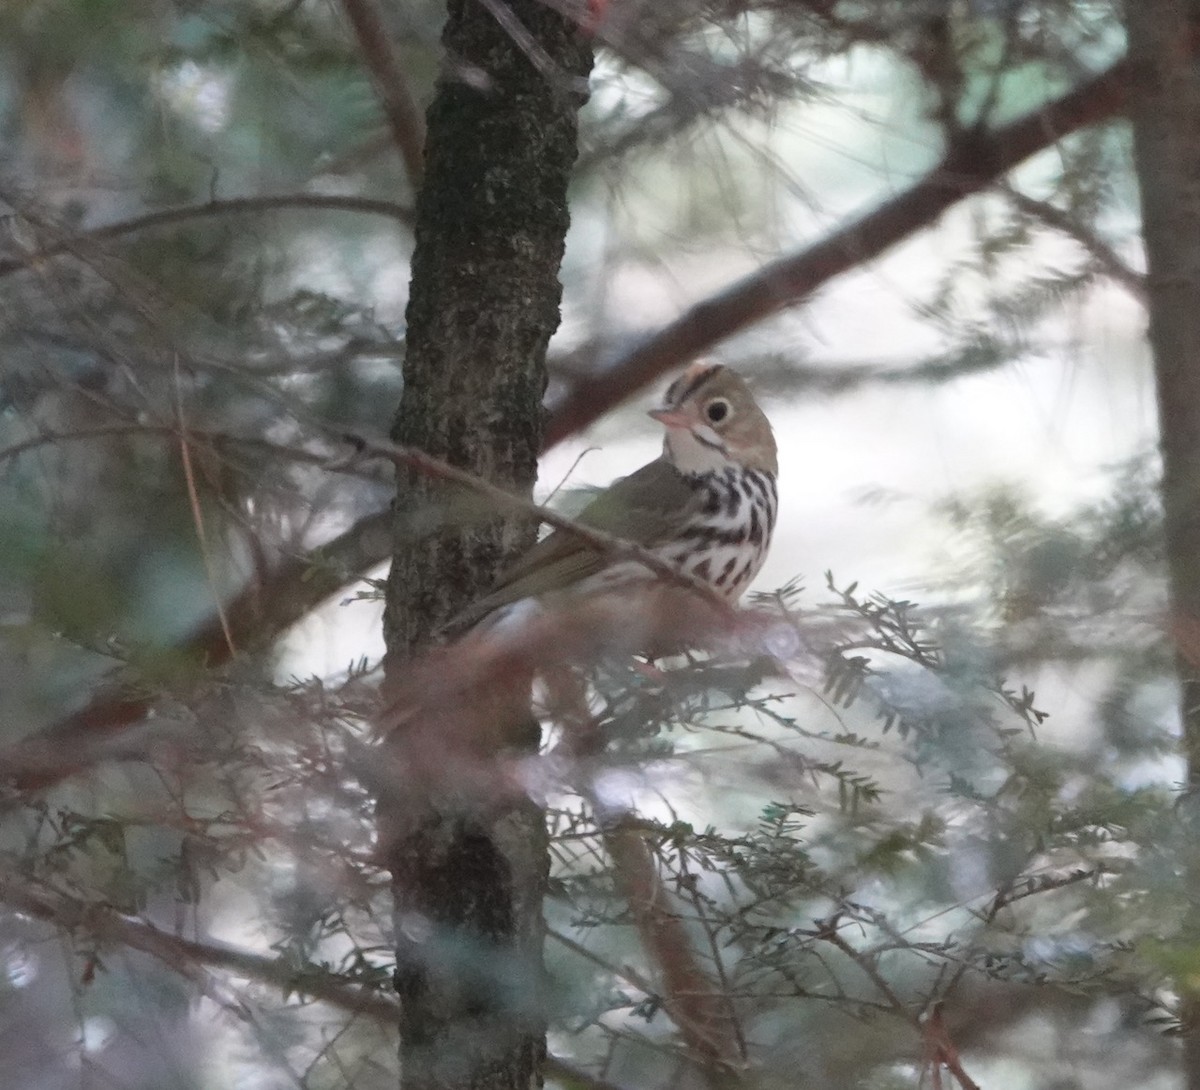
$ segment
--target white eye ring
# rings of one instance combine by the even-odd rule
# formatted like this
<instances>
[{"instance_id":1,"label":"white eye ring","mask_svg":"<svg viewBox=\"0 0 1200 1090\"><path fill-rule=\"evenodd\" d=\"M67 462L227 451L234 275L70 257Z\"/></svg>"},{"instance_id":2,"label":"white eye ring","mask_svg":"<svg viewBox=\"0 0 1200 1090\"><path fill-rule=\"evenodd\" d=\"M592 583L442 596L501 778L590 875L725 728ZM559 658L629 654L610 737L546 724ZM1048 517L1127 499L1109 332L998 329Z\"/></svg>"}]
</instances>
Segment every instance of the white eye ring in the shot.
<instances>
[{"instance_id":1,"label":"white eye ring","mask_svg":"<svg viewBox=\"0 0 1200 1090\"><path fill-rule=\"evenodd\" d=\"M710 423L717 424L727 419L733 411L729 401L723 398L718 398L711 401L705 406L704 415Z\"/></svg>"}]
</instances>

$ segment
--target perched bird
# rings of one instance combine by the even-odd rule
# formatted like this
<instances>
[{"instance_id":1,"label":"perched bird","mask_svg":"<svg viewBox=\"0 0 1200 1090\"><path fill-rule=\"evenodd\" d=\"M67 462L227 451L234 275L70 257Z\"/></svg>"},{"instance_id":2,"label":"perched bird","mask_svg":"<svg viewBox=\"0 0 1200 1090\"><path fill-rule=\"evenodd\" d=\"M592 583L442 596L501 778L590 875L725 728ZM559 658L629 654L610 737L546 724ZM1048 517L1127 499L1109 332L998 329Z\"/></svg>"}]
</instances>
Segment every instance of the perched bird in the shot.
<instances>
[{"instance_id":1,"label":"perched bird","mask_svg":"<svg viewBox=\"0 0 1200 1090\"><path fill-rule=\"evenodd\" d=\"M688 368L667 390L663 404L648 414L666 427L663 452L659 458L603 490L576 519L579 523L638 545L711 587L732 602L740 597L763 565L777 517L777 450L771 426L741 376L719 364L699 361ZM457 630L513 603L565 591L582 592L611 588L628 581L654 579L652 572L634 560L610 557L564 530L554 530L504 571L492 590L451 623Z\"/></svg>"}]
</instances>

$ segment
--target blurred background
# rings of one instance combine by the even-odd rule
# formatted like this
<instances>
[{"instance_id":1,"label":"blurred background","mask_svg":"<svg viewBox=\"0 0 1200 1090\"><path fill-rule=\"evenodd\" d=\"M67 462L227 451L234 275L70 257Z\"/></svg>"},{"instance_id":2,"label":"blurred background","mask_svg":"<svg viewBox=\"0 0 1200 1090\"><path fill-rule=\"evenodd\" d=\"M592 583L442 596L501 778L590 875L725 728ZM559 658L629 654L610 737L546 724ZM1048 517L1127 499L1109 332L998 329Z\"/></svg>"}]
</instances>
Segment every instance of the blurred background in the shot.
<instances>
[{"instance_id":1,"label":"blurred background","mask_svg":"<svg viewBox=\"0 0 1200 1090\"><path fill-rule=\"evenodd\" d=\"M0 10L0 750L18 776L0 814L0 1087L395 1086L386 877L372 867L370 801L342 766L369 713L382 649L378 581L386 571L391 474L382 466L329 474L343 432L386 436L401 395L413 193L344 11L330 0L13 0ZM695 920L744 1003L758 1086L916 1086L930 1077L929 1047L871 982L878 969L901 997L945 994L945 1016L976 1083L1015 1088L1175 1087L1177 997L1168 982L1197 956L1182 924L1190 826L1170 810L1182 771L1164 620L1152 374L1144 338L1143 263L1128 123L1115 118L1078 130L807 300L722 342L717 355L749 376L780 439L782 523L758 584L805 639L832 641L787 685L687 693L667 734L615 764L607 787L677 834L663 872L686 891L688 859L705 874ZM1046 104L1120 57L1125 44L1115 4L1016 0L701 3L613 0L602 21L573 194L560 331L551 345L551 412L581 378L617 364L640 339L771 260L801 251L926 177L958 130L998 128ZM562 1085L586 1069L627 1087L667 1085L682 1061L597 859L585 805L568 793L553 799L556 859L550 956ZM653 458L662 436L646 415L669 376L545 454L538 497L562 503ZM440 4L406 0L380 6L414 100L425 107L439 69ZM839 912L854 919L862 964L803 931ZM895 618L920 615L914 625L947 650L931 669L920 641L885 646ZM86 925L96 903L155 930ZM748 857L789 876L766 894ZM846 670L849 628L873 664ZM767 900L772 916L739 930Z\"/></svg>"}]
</instances>

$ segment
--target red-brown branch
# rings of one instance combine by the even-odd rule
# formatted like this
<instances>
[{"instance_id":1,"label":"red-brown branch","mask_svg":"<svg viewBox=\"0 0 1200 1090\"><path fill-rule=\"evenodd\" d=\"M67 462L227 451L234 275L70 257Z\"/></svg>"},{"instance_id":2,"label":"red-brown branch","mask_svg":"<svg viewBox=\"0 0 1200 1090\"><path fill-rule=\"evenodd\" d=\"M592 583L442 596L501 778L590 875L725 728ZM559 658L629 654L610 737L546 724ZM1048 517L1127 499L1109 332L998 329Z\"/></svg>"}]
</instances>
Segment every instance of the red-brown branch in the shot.
<instances>
[{"instance_id":1,"label":"red-brown branch","mask_svg":"<svg viewBox=\"0 0 1200 1090\"><path fill-rule=\"evenodd\" d=\"M395 143L403 161L413 190L418 189L423 178L425 133L424 120L412 95L381 13L374 0L342 0L342 5L352 26L365 62L371 73Z\"/></svg>"},{"instance_id":2,"label":"red-brown branch","mask_svg":"<svg viewBox=\"0 0 1200 1090\"><path fill-rule=\"evenodd\" d=\"M656 964L661 981L664 1005L693 1054L729 1070L736 1070L744 1061L728 998L721 993L716 981L703 968L678 905L663 885L650 850L634 816L628 814L604 832L603 839L620 892L628 904L644 947Z\"/></svg>"},{"instance_id":3,"label":"red-brown branch","mask_svg":"<svg viewBox=\"0 0 1200 1090\"><path fill-rule=\"evenodd\" d=\"M391 994L373 992L324 972L298 973L292 960L267 956L226 943L188 939L164 930L143 919L119 913L107 906L82 902L43 885L12 875L0 875L0 902L66 932L84 931L104 943L115 943L146 953L209 992L213 983L206 970L215 969L282 990L285 994L306 996L352 1014L373 1018L383 1025L395 1026L400 1005ZM591 1090L623 1090L617 1084L591 1074L573 1062L556 1056L546 1057L546 1073Z\"/></svg>"},{"instance_id":4,"label":"red-brown branch","mask_svg":"<svg viewBox=\"0 0 1200 1090\"><path fill-rule=\"evenodd\" d=\"M385 556L390 535L390 510L367 515L349 529L312 553L286 558L266 580L246 587L225 608L233 645L244 649L263 646L344 587L348 579L360 578ZM46 788L97 762L117 736L145 716L154 702L150 696L116 683L101 687L82 708L65 716L47 728L0 751L0 769L6 782L21 790ZM207 669L226 665L231 653L216 611L177 648L184 657Z\"/></svg>"}]
</instances>

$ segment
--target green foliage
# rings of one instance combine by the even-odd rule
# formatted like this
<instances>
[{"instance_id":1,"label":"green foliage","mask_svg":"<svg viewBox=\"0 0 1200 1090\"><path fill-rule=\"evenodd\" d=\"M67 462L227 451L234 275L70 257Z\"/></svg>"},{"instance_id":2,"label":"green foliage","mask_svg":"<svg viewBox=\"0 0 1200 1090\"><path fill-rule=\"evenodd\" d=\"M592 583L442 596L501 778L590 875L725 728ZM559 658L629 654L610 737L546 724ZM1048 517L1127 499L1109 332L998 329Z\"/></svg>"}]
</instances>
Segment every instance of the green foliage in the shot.
<instances>
[{"instance_id":1,"label":"green foliage","mask_svg":"<svg viewBox=\"0 0 1200 1090\"><path fill-rule=\"evenodd\" d=\"M385 435L399 399L411 201L371 81L337 4L25 0L0 6L0 117L6 142L0 277L0 1014L14 1086L51 1085L69 1056L94 1081L139 1086L396 1086L391 908L368 787L387 771L367 724L379 707L379 665L358 657L339 676L282 682L276 669L281 631L313 607L304 590L342 572L349 601L387 549L347 546L337 535L390 502L392 475L347 463L343 432ZM933 591L868 592L828 577L813 595L796 582L752 601L780 638L656 665L606 660L581 670L602 748L583 762L561 760L562 723L549 726L546 758L508 776L550 794L550 1050L627 1087L692 1085L696 1060L605 840L627 820L650 852L668 916L680 922L747 1050L746 1087L930 1085L928 1025L938 1011L981 1084L1005 1085L1001 1058L1044 1087L1056 1073L1002 1033L1052 1027L1101 1069L1123 1053L1138 1070L1088 1080L1098 1089L1170 1072L1181 1009L1171 981L1197 975L1195 817L1180 796L1155 460L1121 466L1105 498L1051 518L1010 488L948 500L938 513L963 562ZM601 359L645 319L599 305L609 283L683 257L735 275L894 192L963 130L1005 122L1113 58L1122 43L1112 4L863 0L783 5L672 1L623 8L614 0L585 122L577 200L580 246L562 277L581 359ZM1093 127L970 209L969 244L913 302L928 350L894 364L799 365L794 326L764 376L778 392L943 383L1059 352L1062 318L1104 279L1137 285L1124 259L1133 203L1124 126ZM424 102L439 66L440 3L383 4L413 96ZM1081 723L1066 715L1068 671L1089 671ZM434 935L450 959L477 956L455 936ZM339 196L385 202L366 211L320 202Z\"/></svg>"}]
</instances>

